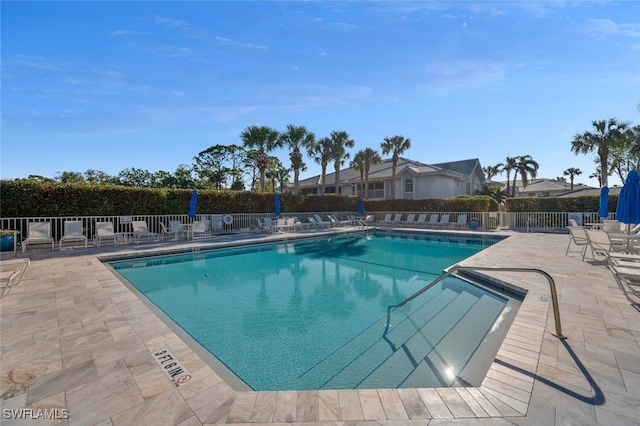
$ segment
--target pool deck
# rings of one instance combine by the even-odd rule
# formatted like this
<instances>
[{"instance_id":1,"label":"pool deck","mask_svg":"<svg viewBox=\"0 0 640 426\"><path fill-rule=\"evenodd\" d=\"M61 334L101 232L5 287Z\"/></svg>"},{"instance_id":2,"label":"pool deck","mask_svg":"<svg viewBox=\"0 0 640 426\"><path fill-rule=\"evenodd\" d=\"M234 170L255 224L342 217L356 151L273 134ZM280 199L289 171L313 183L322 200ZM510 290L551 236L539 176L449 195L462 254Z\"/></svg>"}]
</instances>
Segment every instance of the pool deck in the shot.
<instances>
[{"instance_id":1,"label":"pool deck","mask_svg":"<svg viewBox=\"0 0 640 426\"><path fill-rule=\"evenodd\" d=\"M122 425L288 424L293 423L408 425L510 424L525 425L640 425L640 313L604 264L580 260L579 249L575 245L566 257L567 235L498 231L489 234L510 237L460 263L478 266L540 268L552 276L557 286L564 341L551 335L555 328L548 281L537 273L489 272L485 273L529 291L481 387L473 388L338 390L266 392L234 391L195 351L141 301L98 259L105 256L245 241L265 241L282 238L283 234L221 236L195 242L165 241L96 248L72 248L61 251L31 250L14 261L12 252L1 253L3 277L25 266L24 258L31 259L19 282L0 300L0 351L2 424L26 425L28 421L9 418L18 415L34 416L46 409L69 419L37 420L33 424ZM173 386L152 354L166 347L192 375L191 381L178 387Z\"/></svg>"}]
</instances>

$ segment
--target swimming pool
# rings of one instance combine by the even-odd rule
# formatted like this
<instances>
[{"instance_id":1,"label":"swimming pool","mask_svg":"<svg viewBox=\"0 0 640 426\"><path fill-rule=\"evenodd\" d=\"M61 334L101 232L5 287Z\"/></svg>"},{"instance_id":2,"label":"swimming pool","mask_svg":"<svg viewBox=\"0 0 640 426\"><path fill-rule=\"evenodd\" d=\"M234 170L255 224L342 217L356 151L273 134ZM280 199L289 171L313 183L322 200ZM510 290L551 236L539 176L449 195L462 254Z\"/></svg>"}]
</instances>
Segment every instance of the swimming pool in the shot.
<instances>
[{"instance_id":1,"label":"swimming pool","mask_svg":"<svg viewBox=\"0 0 640 426\"><path fill-rule=\"evenodd\" d=\"M449 277L404 307L393 312L390 329L385 328L387 306L397 304L439 276L443 269L494 243L498 239L465 237L370 234L284 242L111 262L114 269L253 390L296 390L410 387L437 387L457 385L479 385L491 362L517 308L517 301L454 277Z\"/></svg>"}]
</instances>

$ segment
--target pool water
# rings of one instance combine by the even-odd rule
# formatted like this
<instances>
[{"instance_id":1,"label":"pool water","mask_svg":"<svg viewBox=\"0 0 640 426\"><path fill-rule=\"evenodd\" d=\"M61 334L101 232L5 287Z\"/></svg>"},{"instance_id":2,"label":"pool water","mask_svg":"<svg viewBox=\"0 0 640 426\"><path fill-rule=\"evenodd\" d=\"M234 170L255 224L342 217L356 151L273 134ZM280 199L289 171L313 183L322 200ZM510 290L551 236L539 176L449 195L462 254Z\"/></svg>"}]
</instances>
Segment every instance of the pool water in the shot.
<instances>
[{"instance_id":1,"label":"pool water","mask_svg":"<svg viewBox=\"0 0 640 426\"><path fill-rule=\"evenodd\" d=\"M480 384L468 382L477 372L465 374L469 366L486 371L495 353L488 355L484 366L470 361L479 348L495 328L495 321L513 308L508 298L455 277L449 277L404 307L391 312L391 327L386 328L386 307L399 303L440 275L443 269L498 241L460 237L418 237L407 235L394 236L380 234L303 240L114 262L110 263L113 268L253 390L299 390L451 386Z\"/></svg>"}]
</instances>

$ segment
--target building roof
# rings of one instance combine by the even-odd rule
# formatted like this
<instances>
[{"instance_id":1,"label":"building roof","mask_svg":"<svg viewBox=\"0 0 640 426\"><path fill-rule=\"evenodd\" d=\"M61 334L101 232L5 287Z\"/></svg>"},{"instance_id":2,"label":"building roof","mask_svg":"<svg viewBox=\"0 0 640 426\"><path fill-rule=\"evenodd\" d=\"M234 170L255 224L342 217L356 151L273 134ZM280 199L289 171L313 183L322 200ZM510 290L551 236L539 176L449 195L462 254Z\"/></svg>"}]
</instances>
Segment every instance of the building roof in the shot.
<instances>
[{"instance_id":1,"label":"building roof","mask_svg":"<svg viewBox=\"0 0 640 426\"><path fill-rule=\"evenodd\" d=\"M567 182L558 181L554 179L541 178L530 180L525 188L523 188L521 180L516 180L516 186L520 194L550 192L556 193L560 192L571 191L571 184ZM591 187L581 184L574 184L574 191L584 189L591 189ZM500 182L503 187L507 185L506 181Z\"/></svg>"},{"instance_id":2,"label":"building roof","mask_svg":"<svg viewBox=\"0 0 640 426\"><path fill-rule=\"evenodd\" d=\"M558 195L558 197L570 197L593 196L600 196L601 188L584 187L577 190L574 184L574 191L568 191L564 193ZM622 187L618 186L609 187L609 195L618 195Z\"/></svg>"},{"instance_id":3,"label":"building roof","mask_svg":"<svg viewBox=\"0 0 640 426\"><path fill-rule=\"evenodd\" d=\"M399 157L396 169L396 176L408 170L416 175L437 174L453 176L461 179L471 174L475 166L480 163L478 159L473 159L430 165L403 157ZM371 165L368 175L370 181L390 179L392 175L392 159L385 159L381 163ZM340 180L343 182L348 182L355 183L360 181L360 171L351 167L340 169ZM300 180L300 186L312 186L321 185L320 180L321 176L317 175L306 179ZM331 165L327 168L325 179L327 186L335 185L335 171L329 172Z\"/></svg>"}]
</instances>

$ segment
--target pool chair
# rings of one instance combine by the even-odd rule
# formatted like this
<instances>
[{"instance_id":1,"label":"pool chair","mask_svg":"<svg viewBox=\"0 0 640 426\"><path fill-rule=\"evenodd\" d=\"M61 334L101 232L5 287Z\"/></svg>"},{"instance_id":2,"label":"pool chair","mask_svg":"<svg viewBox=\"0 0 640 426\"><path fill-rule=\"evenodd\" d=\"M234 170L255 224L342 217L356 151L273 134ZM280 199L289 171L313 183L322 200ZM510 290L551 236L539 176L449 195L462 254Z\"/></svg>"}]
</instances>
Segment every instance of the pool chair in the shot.
<instances>
[{"instance_id":1,"label":"pool chair","mask_svg":"<svg viewBox=\"0 0 640 426\"><path fill-rule=\"evenodd\" d=\"M182 225L181 223L175 228L172 226L167 227L164 223L160 222L161 231L159 241L163 241L164 237L167 236L173 236L174 241L175 239L176 241L181 234Z\"/></svg>"},{"instance_id":2,"label":"pool chair","mask_svg":"<svg viewBox=\"0 0 640 426\"><path fill-rule=\"evenodd\" d=\"M612 271L617 277L625 279L628 284L636 286L640 286L640 268L631 268L627 267L615 266L610 265L609 267Z\"/></svg>"},{"instance_id":3,"label":"pool chair","mask_svg":"<svg viewBox=\"0 0 640 426\"><path fill-rule=\"evenodd\" d=\"M94 243L97 247L101 246L103 240L111 240L114 244L123 243L125 239L124 238L124 234L120 233L115 233L114 231L113 222L96 222L95 225L96 233L93 238L94 239Z\"/></svg>"},{"instance_id":4,"label":"pool chair","mask_svg":"<svg viewBox=\"0 0 640 426\"><path fill-rule=\"evenodd\" d=\"M438 225L439 219L439 214L431 214L430 217L429 221L425 222L424 226L435 227Z\"/></svg>"},{"instance_id":5,"label":"pool chair","mask_svg":"<svg viewBox=\"0 0 640 426\"><path fill-rule=\"evenodd\" d=\"M385 215L383 219L384 220L378 221L383 224L388 224L390 223L392 218L392 214L385 214Z\"/></svg>"},{"instance_id":6,"label":"pool chair","mask_svg":"<svg viewBox=\"0 0 640 426\"><path fill-rule=\"evenodd\" d=\"M456 222L452 223L452 226L455 228L463 228L467 227L467 216L466 214L463 214L459 215Z\"/></svg>"},{"instance_id":7,"label":"pool chair","mask_svg":"<svg viewBox=\"0 0 640 426\"><path fill-rule=\"evenodd\" d=\"M394 215L392 220L391 220L386 224L391 225L400 225L402 222L402 214L400 213L401 214L396 214Z\"/></svg>"},{"instance_id":8,"label":"pool chair","mask_svg":"<svg viewBox=\"0 0 640 426\"><path fill-rule=\"evenodd\" d=\"M207 238L211 236L210 225L210 220L197 220L192 223L191 228L191 239Z\"/></svg>"},{"instance_id":9,"label":"pool chair","mask_svg":"<svg viewBox=\"0 0 640 426\"><path fill-rule=\"evenodd\" d=\"M585 229L588 240L588 247L590 248L595 260L595 253L604 256L609 252L621 251L625 249L626 245L620 242L613 242L607 232L601 230ZM584 260L586 249L582 259Z\"/></svg>"},{"instance_id":10,"label":"pool chair","mask_svg":"<svg viewBox=\"0 0 640 426\"><path fill-rule=\"evenodd\" d=\"M448 214L443 214L440 218L439 222L437 222L436 226L439 227L448 227L452 224L449 220L450 215Z\"/></svg>"},{"instance_id":11,"label":"pool chair","mask_svg":"<svg viewBox=\"0 0 640 426\"><path fill-rule=\"evenodd\" d=\"M416 222L415 218L415 214L408 214L406 220L400 222L403 224L409 226L414 226Z\"/></svg>"},{"instance_id":12,"label":"pool chair","mask_svg":"<svg viewBox=\"0 0 640 426\"><path fill-rule=\"evenodd\" d=\"M60 238L59 243L59 249L62 250L64 242L79 242L84 243L84 247L88 247L88 238L84 235L83 230L83 224L81 220L74 221L64 221L64 235Z\"/></svg>"},{"instance_id":13,"label":"pool chair","mask_svg":"<svg viewBox=\"0 0 640 426\"><path fill-rule=\"evenodd\" d=\"M314 214L313 217L314 218L316 223L319 227L324 228L332 227L332 223L328 221L324 221L320 216L319 214Z\"/></svg>"},{"instance_id":14,"label":"pool chair","mask_svg":"<svg viewBox=\"0 0 640 426\"><path fill-rule=\"evenodd\" d=\"M270 226L266 226L268 225L264 221L259 218L256 218L256 219L258 223L258 230L261 231L265 231L269 232L271 231ZM267 219L266 217L265 220Z\"/></svg>"},{"instance_id":15,"label":"pool chair","mask_svg":"<svg viewBox=\"0 0 640 426\"><path fill-rule=\"evenodd\" d=\"M583 261L586 250L588 246L588 238L584 228L579 226L570 226L568 228L570 233L569 236L569 240L565 255L568 255L570 248L572 243L577 246L582 248L580 254Z\"/></svg>"},{"instance_id":16,"label":"pool chair","mask_svg":"<svg viewBox=\"0 0 640 426\"><path fill-rule=\"evenodd\" d=\"M131 221L133 230L132 235L132 239L136 241L136 242L140 242L142 238L146 238L147 241L160 241L160 234L153 232L149 231L146 221Z\"/></svg>"},{"instance_id":17,"label":"pool chair","mask_svg":"<svg viewBox=\"0 0 640 426\"><path fill-rule=\"evenodd\" d=\"M420 227L421 227L425 226L426 222L426 214L420 214L418 217L417 221L415 222L415 226Z\"/></svg>"},{"instance_id":18,"label":"pool chair","mask_svg":"<svg viewBox=\"0 0 640 426\"><path fill-rule=\"evenodd\" d=\"M29 222L27 226L27 238L22 241L22 252L25 252L29 245L48 244L50 243L52 251L54 250L54 246L55 244L54 240L51 236L51 222Z\"/></svg>"}]
</instances>

